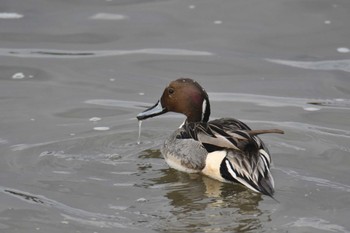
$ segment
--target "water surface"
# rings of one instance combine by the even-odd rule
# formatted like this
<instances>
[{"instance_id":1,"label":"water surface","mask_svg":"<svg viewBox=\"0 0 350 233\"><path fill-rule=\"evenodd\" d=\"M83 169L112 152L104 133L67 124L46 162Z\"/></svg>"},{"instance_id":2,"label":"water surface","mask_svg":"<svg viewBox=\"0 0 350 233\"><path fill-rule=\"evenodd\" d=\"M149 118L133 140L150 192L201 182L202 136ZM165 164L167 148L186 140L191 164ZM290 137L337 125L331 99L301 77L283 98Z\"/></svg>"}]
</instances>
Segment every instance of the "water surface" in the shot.
<instances>
[{"instance_id":1,"label":"water surface","mask_svg":"<svg viewBox=\"0 0 350 233\"><path fill-rule=\"evenodd\" d=\"M72 1L4 0L0 5L0 207L0 232L258 232L350 232L348 217L350 210L350 146L349 24L350 3L346 1L288 1L284 0L234 1L158 1L76 0ZM155 103L168 83L179 77L189 77L197 80L208 91L212 109L212 118L232 116L241 119L253 128L279 128L285 130L285 135L262 135L272 154L274 165L272 172L276 183L276 201L236 185L224 184L196 174L185 174L169 168L162 158L159 149L164 139L183 122L183 116L176 114L169 114L143 122L139 144L136 114Z\"/></svg>"}]
</instances>

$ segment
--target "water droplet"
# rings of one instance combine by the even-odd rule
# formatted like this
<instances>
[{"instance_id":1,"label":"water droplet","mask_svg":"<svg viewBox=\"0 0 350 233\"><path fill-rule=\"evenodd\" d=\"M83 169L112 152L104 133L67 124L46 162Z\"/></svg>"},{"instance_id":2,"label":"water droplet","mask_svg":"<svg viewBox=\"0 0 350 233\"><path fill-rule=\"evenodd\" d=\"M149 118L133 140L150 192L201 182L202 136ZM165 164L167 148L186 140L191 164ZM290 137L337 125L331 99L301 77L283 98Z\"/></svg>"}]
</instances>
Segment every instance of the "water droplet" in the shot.
<instances>
[{"instance_id":1,"label":"water droplet","mask_svg":"<svg viewBox=\"0 0 350 233\"><path fill-rule=\"evenodd\" d=\"M140 119L139 123L139 127L138 138L137 143L138 145L142 142L140 142L141 132L141 128L142 122Z\"/></svg>"}]
</instances>

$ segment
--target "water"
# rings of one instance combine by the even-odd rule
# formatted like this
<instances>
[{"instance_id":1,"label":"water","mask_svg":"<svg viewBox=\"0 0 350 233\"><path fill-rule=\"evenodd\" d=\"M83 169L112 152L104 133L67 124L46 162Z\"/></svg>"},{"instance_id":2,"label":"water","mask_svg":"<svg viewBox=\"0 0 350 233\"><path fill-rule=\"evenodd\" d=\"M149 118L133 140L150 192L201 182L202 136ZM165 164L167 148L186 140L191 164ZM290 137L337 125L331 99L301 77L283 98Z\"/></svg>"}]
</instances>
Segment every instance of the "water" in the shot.
<instances>
[{"instance_id":1,"label":"water","mask_svg":"<svg viewBox=\"0 0 350 233\"><path fill-rule=\"evenodd\" d=\"M134 0L122 1L2 0L0 11L0 232L70 232L332 232L350 232L349 216L350 170L350 134L349 33L350 1L311 1L261 0L252 2L240 1L144 1ZM285 131L284 135L274 134L261 136L269 148L275 165L272 170L276 187L275 200L252 192L238 185L223 184L197 174L185 174L169 168L162 158L159 149L165 138L183 122L183 116L170 113L143 122L142 137L138 144L138 127L136 115L156 102L167 84L178 77L189 77L198 81L208 92L212 109L212 118L229 116L241 119L254 129L279 128Z\"/></svg>"},{"instance_id":2,"label":"water","mask_svg":"<svg viewBox=\"0 0 350 233\"><path fill-rule=\"evenodd\" d=\"M138 137L137 144L141 144L141 131L142 121L140 120L138 121L139 125Z\"/></svg>"}]
</instances>

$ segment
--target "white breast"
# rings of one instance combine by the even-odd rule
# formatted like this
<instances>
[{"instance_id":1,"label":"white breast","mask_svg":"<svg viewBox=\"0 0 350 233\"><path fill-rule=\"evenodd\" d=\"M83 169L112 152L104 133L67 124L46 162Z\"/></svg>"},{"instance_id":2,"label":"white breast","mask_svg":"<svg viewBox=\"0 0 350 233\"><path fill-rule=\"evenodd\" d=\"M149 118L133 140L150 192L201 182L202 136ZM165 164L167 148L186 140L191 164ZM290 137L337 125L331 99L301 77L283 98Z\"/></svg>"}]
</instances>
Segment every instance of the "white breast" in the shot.
<instances>
[{"instance_id":1,"label":"white breast","mask_svg":"<svg viewBox=\"0 0 350 233\"><path fill-rule=\"evenodd\" d=\"M206 164L203 170L202 169L202 173L212 178L220 181L225 182L225 181L221 175L220 171L220 167L223 160L226 156L227 152L223 150L224 151L218 151L212 152L208 154L206 160Z\"/></svg>"}]
</instances>

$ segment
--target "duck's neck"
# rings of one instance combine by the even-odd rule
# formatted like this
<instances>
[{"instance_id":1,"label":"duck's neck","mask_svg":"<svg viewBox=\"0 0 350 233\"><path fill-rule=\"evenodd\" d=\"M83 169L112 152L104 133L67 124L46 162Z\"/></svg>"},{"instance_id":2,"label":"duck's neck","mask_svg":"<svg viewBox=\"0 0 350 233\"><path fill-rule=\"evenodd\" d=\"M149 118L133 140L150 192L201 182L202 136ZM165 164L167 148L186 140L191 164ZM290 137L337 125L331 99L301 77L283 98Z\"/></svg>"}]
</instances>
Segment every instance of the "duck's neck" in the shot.
<instances>
[{"instance_id":1,"label":"duck's neck","mask_svg":"<svg viewBox=\"0 0 350 233\"><path fill-rule=\"evenodd\" d=\"M208 122L210 114L210 104L208 98L204 99L201 107L197 109L191 109L191 110L187 115L186 113L187 118L186 121L189 122Z\"/></svg>"}]
</instances>

